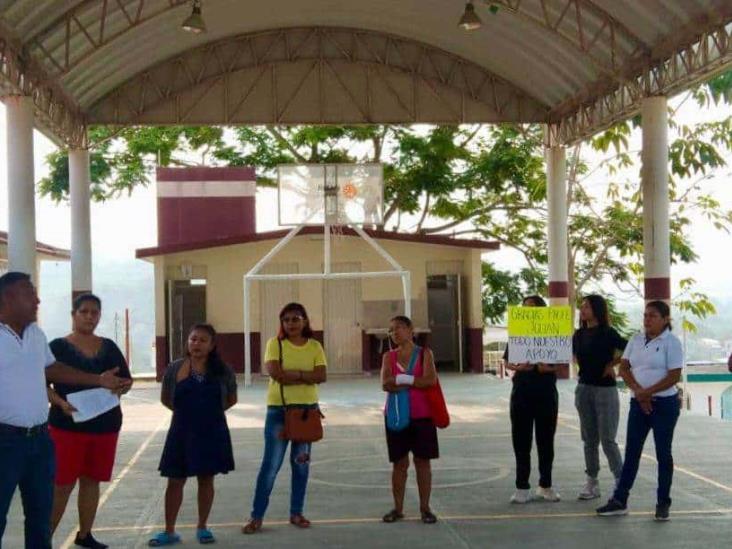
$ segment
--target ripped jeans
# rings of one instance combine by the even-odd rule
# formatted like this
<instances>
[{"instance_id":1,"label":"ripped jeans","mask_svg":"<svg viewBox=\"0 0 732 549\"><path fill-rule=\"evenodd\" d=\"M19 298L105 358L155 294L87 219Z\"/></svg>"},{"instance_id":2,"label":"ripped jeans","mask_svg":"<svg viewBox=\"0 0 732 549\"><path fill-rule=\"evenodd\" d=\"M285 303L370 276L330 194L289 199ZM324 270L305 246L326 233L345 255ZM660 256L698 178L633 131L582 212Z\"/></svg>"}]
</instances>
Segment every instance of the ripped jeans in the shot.
<instances>
[{"instance_id":1,"label":"ripped jeans","mask_svg":"<svg viewBox=\"0 0 732 549\"><path fill-rule=\"evenodd\" d=\"M251 518L261 520L265 514L276 477L282 465L289 441L280 439L279 435L284 427L285 410L283 406L268 406L264 431L265 446L264 453L257 480ZM292 471L290 509L290 515L299 515L303 513L304 502L309 474L311 443L297 443L293 442L291 446L290 461Z\"/></svg>"}]
</instances>

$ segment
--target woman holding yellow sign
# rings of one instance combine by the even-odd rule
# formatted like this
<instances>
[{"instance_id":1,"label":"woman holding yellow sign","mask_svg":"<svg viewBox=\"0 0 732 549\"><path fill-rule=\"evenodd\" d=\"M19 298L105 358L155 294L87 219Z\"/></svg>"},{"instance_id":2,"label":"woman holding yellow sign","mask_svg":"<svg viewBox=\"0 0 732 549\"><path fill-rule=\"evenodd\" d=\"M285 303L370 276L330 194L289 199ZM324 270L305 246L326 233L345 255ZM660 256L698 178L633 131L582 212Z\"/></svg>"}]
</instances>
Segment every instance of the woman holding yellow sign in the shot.
<instances>
[{"instance_id":1,"label":"woman holding yellow sign","mask_svg":"<svg viewBox=\"0 0 732 549\"><path fill-rule=\"evenodd\" d=\"M556 365L523 363L517 364L508 362L508 348L504 356L507 369L514 371L510 405L513 446L516 460L516 490L510 501L517 504L527 503L534 498L531 493L529 480L531 469L531 449L535 430L540 472L539 487L536 492L536 499L554 502L560 501L560 496L552 487L552 471L554 455L554 438L556 430L558 413L558 395L556 387ZM522 307L546 307L546 302L539 296L530 296L523 299Z\"/></svg>"}]
</instances>

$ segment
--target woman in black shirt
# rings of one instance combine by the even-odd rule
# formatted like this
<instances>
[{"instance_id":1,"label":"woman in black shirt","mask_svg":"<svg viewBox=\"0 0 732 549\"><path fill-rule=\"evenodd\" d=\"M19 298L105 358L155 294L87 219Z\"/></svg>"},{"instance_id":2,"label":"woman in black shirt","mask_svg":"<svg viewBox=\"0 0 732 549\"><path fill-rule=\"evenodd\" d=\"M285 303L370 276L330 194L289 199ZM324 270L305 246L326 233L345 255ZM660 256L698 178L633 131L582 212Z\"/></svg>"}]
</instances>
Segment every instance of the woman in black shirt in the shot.
<instances>
[{"instance_id":1,"label":"woman in black shirt","mask_svg":"<svg viewBox=\"0 0 732 549\"><path fill-rule=\"evenodd\" d=\"M617 481L622 471L622 459L616 440L619 418L619 399L616 384L615 365L619 364L621 354L627 343L609 324L608 306L604 298L598 295L588 295L583 299L580 309L580 327L575 333L573 339L573 350L575 361L579 366L579 380L575 394L575 404L580 418L581 434L584 445L586 481L577 498L581 500L588 500L600 497L600 491L597 477L600 469L599 454L599 447L601 443L611 471Z\"/></svg>"},{"instance_id":2,"label":"woman in black shirt","mask_svg":"<svg viewBox=\"0 0 732 549\"><path fill-rule=\"evenodd\" d=\"M516 463L516 490L510 499L511 503L522 504L527 503L533 499L555 502L560 501L560 495L552 488L552 471L554 455L554 440L558 416L558 395L556 387L556 365L540 364L513 364L508 362L508 349L504 355L507 369L514 371L510 405L510 415L512 431L512 440ZM535 495L531 494L529 481L531 469L531 449L535 430L540 478ZM539 296L529 296L524 299L522 305L526 307L535 307L546 306L544 299Z\"/></svg>"},{"instance_id":3,"label":"woman in black shirt","mask_svg":"<svg viewBox=\"0 0 732 549\"><path fill-rule=\"evenodd\" d=\"M53 389L49 389L49 399L52 405L49 415L50 434L54 442L56 457L56 468L52 528L54 532L63 515L69 498L78 479L79 482L78 504L80 529L74 542L77 546L101 549L108 546L94 539L91 532L99 500L99 483L110 481L115 456L118 436L122 423L122 414L120 405L94 418L78 423L74 421L72 414L76 411L66 399L68 394L89 388L55 383ZM83 294L74 300L72 310L72 333L65 337L56 339L50 343L50 348L58 361L85 372L99 374L111 369L118 369L117 376L131 378L125 358L112 340L100 337L94 334L101 317L101 300L93 294Z\"/></svg>"}]
</instances>

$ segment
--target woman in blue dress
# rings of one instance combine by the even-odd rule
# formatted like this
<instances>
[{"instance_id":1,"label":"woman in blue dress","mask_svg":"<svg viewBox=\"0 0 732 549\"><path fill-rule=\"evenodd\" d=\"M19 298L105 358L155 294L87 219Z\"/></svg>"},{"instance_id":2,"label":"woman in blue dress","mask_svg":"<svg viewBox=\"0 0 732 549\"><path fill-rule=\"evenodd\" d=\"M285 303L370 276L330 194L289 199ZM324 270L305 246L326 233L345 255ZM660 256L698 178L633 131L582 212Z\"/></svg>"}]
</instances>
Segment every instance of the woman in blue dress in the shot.
<instances>
[{"instance_id":1,"label":"woman in blue dress","mask_svg":"<svg viewBox=\"0 0 732 549\"><path fill-rule=\"evenodd\" d=\"M232 445L224 411L237 403L236 379L233 372L221 359L216 350L216 333L212 325L200 324L193 327L188 336L186 357L172 363L166 371L162 384L161 403L173 411L173 416L166 440L159 467L161 475L169 479L165 496L165 529L150 540L149 545L153 547L176 544L182 539L175 531L176 520L182 502L184 486L188 477L198 477L198 508L197 540L203 544L215 542L215 538L206 525L214 497L214 475L225 474L234 469Z\"/></svg>"}]
</instances>

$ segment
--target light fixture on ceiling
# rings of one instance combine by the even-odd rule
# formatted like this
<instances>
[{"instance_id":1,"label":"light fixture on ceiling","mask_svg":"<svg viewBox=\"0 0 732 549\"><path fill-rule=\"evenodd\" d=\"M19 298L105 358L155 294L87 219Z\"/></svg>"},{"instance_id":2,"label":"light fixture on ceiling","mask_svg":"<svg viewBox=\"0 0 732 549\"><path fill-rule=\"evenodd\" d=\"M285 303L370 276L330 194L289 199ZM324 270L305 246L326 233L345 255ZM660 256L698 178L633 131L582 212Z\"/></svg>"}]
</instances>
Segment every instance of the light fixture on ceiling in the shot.
<instances>
[{"instance_id":1,"label":"light fixture on ceiling","mask_svg":"<svg viewBox=\"0 0 732 549\"><path fill-rule=\"evenodd\" d=\"M478 15L475 13L475 9L472 0L469 0L466 4L464 13L460 19L458 26L466 31L470 31L478 29L482 26L482 22Z\"/></svg>"},{"instance_id":2,"label":"light fixture on ceiling","mask_svg":"<svg viewBox=\"0 0 732 549\"><path fill-rule=\"evenodd\" d=\"M192 11L189 17L187 17L180 27L184 30L196 34L198 34L206 32L206 25L202 15L201 4L201 0L193 0Z\"/></svg>"}]
</instances>

